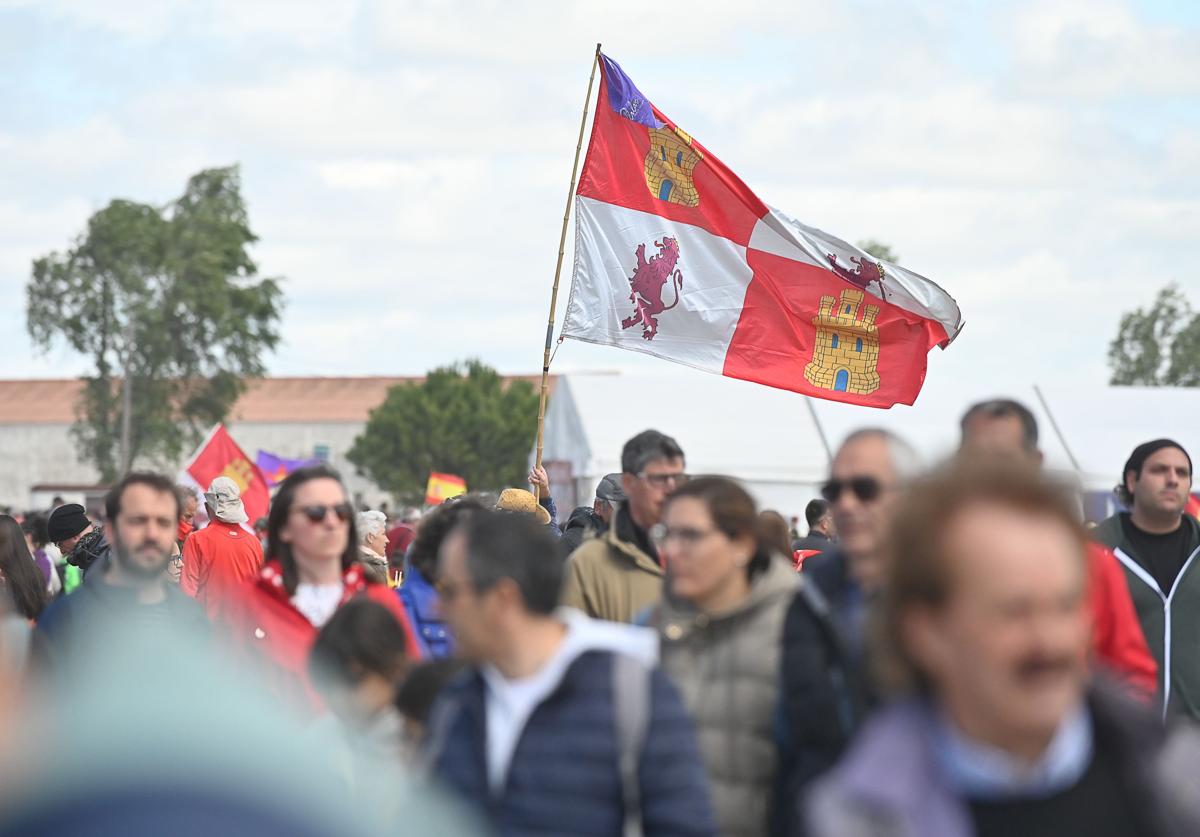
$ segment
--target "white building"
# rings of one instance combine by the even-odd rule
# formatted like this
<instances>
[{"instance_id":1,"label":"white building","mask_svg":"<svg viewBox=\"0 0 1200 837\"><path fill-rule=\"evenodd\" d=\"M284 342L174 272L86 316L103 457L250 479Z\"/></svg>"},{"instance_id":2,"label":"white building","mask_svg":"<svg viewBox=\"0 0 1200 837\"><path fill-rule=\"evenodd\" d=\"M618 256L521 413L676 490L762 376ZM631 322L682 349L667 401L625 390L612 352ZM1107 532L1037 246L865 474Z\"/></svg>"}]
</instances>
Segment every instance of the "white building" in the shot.
<instances>
[{"instance_id":1,"label":"white building","mask_svg":"<svg viewBox=\"0 0 1200 837\"><path fill-rule=\"evenodd\" d=\"M374 505L387 496L369 480L359 475L344 456L363 429L370 411L383 402L390 387L399 383L420 382L420 378L368 377L360 378L276 378L251 380L225 422L234 440L253 461L259 448L286 458L325 458L341 472L352 495ZM75 420L75 406L82 384L79 380L0 380L0 505L19 509L47 507L52 496L59 495L68 501L96 503L103 491L96 468L79 460L70 429ZM165 463L164 470L177 473L180 463Z\"/></svg>"}]
</instances>

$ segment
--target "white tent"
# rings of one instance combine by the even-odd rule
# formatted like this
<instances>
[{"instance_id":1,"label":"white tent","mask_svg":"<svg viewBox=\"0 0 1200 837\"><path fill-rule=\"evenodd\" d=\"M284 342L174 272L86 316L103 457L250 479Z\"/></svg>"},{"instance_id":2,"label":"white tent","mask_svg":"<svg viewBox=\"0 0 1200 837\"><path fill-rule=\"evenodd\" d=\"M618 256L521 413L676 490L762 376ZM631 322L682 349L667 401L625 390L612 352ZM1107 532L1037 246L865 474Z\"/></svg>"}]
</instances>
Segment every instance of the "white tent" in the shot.
<instances>
[{"instance_id":1,"label":"white tent","mask_svg":"<svg viewBox=\"0 0 1200 837\"><path fill-rule=\"evenodd\" d=\"M800 514L828 472L828 455L805 399L795 394L672 365L668 374L614 373L584 373L559 375L547 413L543 459L551 478L553 493L564 517L575 504L591 504L597 482L607 473L620 471L620 452L626 440L642 430L654 428L674 437L685 451L688 472L729 474L742 480L764 508L774 508L785 514Z\"/></svg>"},{"instance_id":2,"label":"white tent","mask_svg":"<svg viewBox=\"0 0 1200 837\"><path fill-rule=\"evenodd\" d=\"M688 472L729 474L742 480L764 508L774 508L786 516L799 515L827 476L828 460L825 439L834 450L852 430L869 426L888 428L911 442L931 464L949 455L959 443L959 419L971 404L994 397L1014 398L1029 407L1037 417L1047 468L1073 475L1094 498L1092 508L1103 511L1102 495L1112 489L1131 450L1139 443L1163 436L1174 438L1193 454L1200 454L1200 388L1085 387L1047 390L1029 383L1013 385L986 381L959 382L932 377L914 406L879 410L820 400L676 366L666 366L661 373L570 373L559 376L547 413L544 456L563 519L577 503L590 503L596 484L605 473L620 471L619 454L626 439L650 427L674 436L686 452Z\"/></svg>"}]
</instances>

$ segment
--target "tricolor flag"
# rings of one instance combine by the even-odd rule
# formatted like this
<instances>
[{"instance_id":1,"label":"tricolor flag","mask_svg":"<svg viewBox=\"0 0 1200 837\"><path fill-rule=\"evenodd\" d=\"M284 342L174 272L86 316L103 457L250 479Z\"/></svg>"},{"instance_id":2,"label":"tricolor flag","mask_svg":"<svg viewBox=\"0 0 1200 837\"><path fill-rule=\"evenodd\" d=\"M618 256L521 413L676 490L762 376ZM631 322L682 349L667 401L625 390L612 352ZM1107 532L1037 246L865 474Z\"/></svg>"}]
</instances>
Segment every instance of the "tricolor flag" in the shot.
<instances>
[{"instance_id":1,"label":"tricolor flag","mask_svg":"<svg viewBox=\"0 0 1200 837\"><path fill-rule=\"evenodd\" d=\"M250 460L229 434L223 425L217 424L213 428L184 468L179 480L195 485L201 491L206 491L217 476L231 477L238 485L241 491L241 497L250 525L259 518L267 515L270 499L266 478L254 462Z\"/></svg>"},{"instance_id":2,"label":"tricolor flag","mask_svg":"<svg viewBox=\"0 0 1200 837\"><path fill-rule=\"evenodd\" d=\"M315 458L307 459L291 459L282 457L260 449L256 457L256 464L266 479L268 486L273 487L284 480L290 473L303 467L319 464L321 460Z\"/></svg>"},{"instance_id":3,"label":"tricolor flag","mask_svg":"<svg viewBox=\"0 0 1200 837\"><path fill-rule=\"evenodd\" d=\"M426 505L439 505L445 500L466 493L467 489L465 480L457 475L431 472L427 484Z\"/></svg>"},{"instance_id":4,"label":"tricolor flag","mask_svg":"<svg viewBox=\"0 0 1200 837\"><path fill-rule=\"evenodd\" d=\"M615 62L601 54L602 79L592 134L576 197L576 248L572 286L562 336L642 352L726 376L744 379L821 398L877 407L914 403L925 377L928 350L951 343L963 325L957 303L938 285L899 266L880 261L844 241L806 225L763 203L733 172L650 103Z\"/></svg>"}]
</instances>

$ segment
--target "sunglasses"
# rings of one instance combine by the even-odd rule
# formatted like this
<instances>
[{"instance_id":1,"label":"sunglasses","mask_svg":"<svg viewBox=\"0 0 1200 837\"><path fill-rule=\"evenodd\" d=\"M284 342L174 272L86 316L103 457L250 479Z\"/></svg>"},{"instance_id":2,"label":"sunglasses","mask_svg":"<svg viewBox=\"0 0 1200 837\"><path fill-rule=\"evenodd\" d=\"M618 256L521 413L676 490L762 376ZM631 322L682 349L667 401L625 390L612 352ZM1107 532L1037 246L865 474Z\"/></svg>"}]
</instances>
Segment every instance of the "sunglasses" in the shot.
<instances>
[{"instance_id":1,"label":"sunglasses","mask_svg":"<svg viewBox=\"0 0 1200 837\"><path fill-rule=\"evenodd\" d=\"M331 510L340 522L346 522L353 515L353 508L350 503L344 502L332 506L321 504L299 507L298 510L312 523L319 523L325 520Z\"/></svg>"},{"instance_id":2,"label":"sunglasses","mask_svg":"<svg viewBox=\"0 0 1200 837\"><path fill-rule=\"evenodd\" d=\"M836 503L841 496L844 490L848 490L861 502L870 502L877 499L883 492L884 488L880 481L873 477L861 476L843 480L831 479L822 486L820 490L822 497L830 503Z\"/></svg>"}]
</instances>

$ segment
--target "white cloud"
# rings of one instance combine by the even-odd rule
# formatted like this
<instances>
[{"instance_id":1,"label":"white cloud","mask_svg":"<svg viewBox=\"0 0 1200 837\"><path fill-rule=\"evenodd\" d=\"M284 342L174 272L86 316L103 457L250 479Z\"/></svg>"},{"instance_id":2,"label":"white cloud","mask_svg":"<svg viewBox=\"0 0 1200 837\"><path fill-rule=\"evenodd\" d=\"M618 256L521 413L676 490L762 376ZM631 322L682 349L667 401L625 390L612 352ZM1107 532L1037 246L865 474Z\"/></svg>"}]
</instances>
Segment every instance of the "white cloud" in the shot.
<instances>
[{"instance_id":1,"label":"white cloud","mask_svg":"<svg viewBox=\"0 0 1200 837\"><path fill-rule=\"evenodd\" d=\"M1038 0L1019 11L1012 25L1014 53L1028 77L1026 83L1040 92L1085 97L1107 97L1125 94L1159 94L1194 95L1200 91L1200 56L1195 47L1197 32L1140 21L1128 4L1114 0Z\"/></svg>"},{"instance_id":2,"label":"white cloud","mask_svg":"<svg viewBox=\"0 0 1200 837\"><path fill-rule=\"evenodd\" d=\"M967 376L1016 364L1053 378L1103 380L1104 350L1122 308L1134 307L1127 289L1192 279L1184 258L1200 225L1200 133L1188 123L1129 126L1113 92L1155 98L1195 89L1196 73L1185 28L1145 24L1119 4L1042 3L1000 15L1009 28L973 34L1006 60L970 69L946 46L961 18L944 10L830 10L822 4L708 3L681 8L623 0L606 4L512 2L239 3L163 4L138 21L130 5L53 0L24 10L88 29L101 26L132 41L162 39L177 59L193 37L217 43L229 66L199 66L187 80L114 87L75 120L61 116L34 130L8 122L0 135L0 178L13 185L0 202L0 288L18 296L32 255L68 244L93 210L117 195L155 202L179 194L187 176L202 167L240 161L262 271L287 277L286 345L268 363L279 373L413 373L470 353L514 372L538 363L563 204L590 52L600 38L650 96L775 206L846 238L878 237L896 246L905 263L945 285L960 301L969 325L958 343L931 363L931 374ZM646 364L640 356L569 343L560 359L563 368ZM30 351L22 346L0 365L0 374L15 374ZM1082 324L1066 330L1055 326L1065 308ZM566 303L570 249L559 310Z\"/></svg>"}]
</instances>

